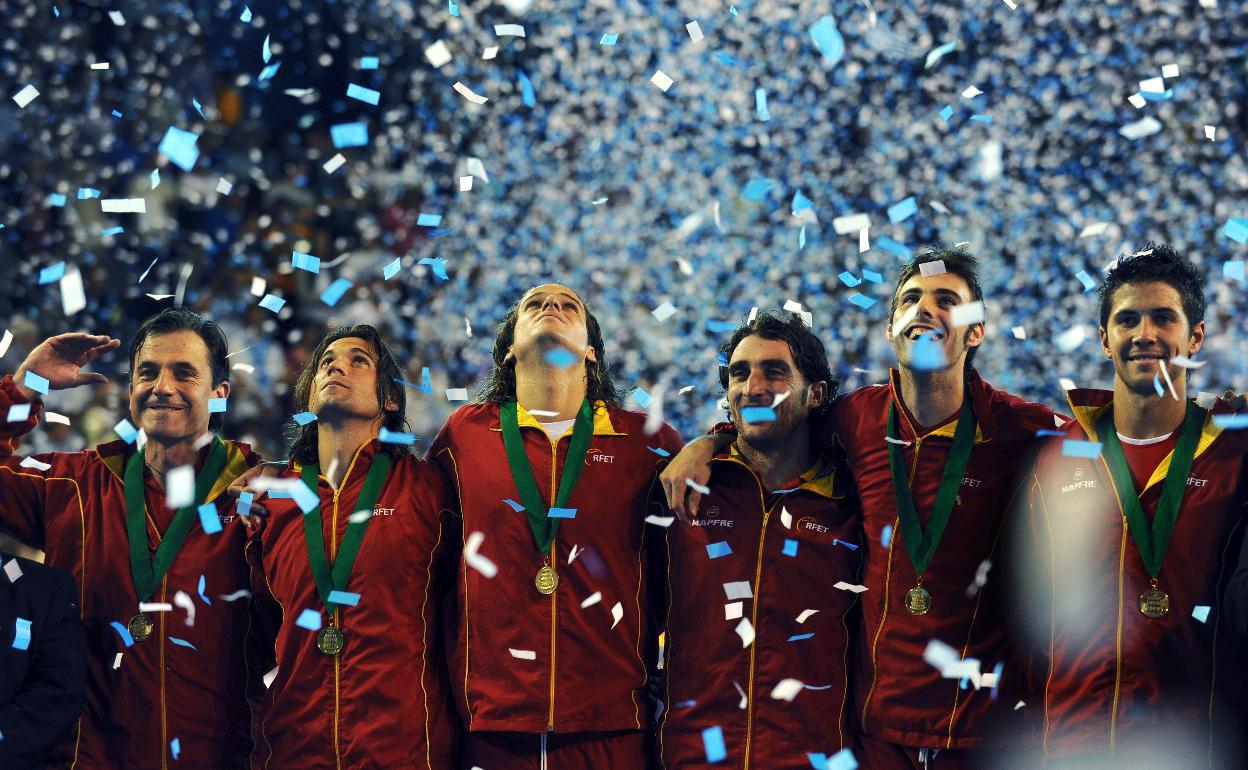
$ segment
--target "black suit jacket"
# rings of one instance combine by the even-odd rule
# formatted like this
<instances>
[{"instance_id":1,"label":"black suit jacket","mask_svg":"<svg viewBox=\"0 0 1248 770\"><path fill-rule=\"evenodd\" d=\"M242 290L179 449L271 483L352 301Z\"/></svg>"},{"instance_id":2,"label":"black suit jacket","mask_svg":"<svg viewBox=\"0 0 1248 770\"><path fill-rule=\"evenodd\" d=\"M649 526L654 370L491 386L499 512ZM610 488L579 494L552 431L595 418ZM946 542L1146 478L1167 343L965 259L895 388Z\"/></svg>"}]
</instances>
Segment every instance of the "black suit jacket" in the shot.
<instances>
[{"instance_id":1,"label":"black suit jacket","mask_svg":"<svg viewBox=\"0 0 1248 770\"><path fill-rule=\"evenodd\" d=\"M44 757L67 733L82 712L85 683L85 638L74 580L68 574L35 562L0 552L0 565L16 561L22 573L15 582L0 570L0 747L0 768L11 770L41 767ZM25 651L15 646L18 632L18 619L29 621L29 641Z\"/></svg>"}]
</instances>

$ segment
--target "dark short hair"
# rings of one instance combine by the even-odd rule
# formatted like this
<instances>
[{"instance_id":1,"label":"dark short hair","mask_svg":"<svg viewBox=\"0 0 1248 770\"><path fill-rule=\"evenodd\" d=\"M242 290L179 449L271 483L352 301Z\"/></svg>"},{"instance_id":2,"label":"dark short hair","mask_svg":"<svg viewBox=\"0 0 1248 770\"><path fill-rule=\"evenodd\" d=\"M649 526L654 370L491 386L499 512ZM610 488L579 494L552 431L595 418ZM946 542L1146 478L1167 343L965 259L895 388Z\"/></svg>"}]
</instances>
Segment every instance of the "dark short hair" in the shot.
<instances>
[{"instance_id":1,"label":"dark short hair","mask_svg":"<svg viewBox=\"0 0 1248 770\"><path fill-rule=\"evenodd\" d=\"M1169 243L1149 242L1143 249L1134 254L1120 257L1109 271L1098 289L1100 327L1105 328L1108 322L1114 294L1118 288L1130 283L1163 282L1173 287L1180 296L1186 318L1190 327L1194 327L1204 319L1206 304L1201 275L1193 263L1174 249Z\"/></svg>"},{"instance_id":2,"label":"dark short hair","mask_svg":"<svg viewBox=\"0 0 1248 770\"><path fill-rule=\"evenodd\" d=\"M142 322L131 341L129 349L129 364L132 378L138 352L150 336L172 333L185 330L194 332L203 340L207 348L213 387L229 380L230 369L227 357L228 343L224 331L215 323L184 307L170 307ZM224 412L211 413L209 420L209 429L214 432L219 431L224 425Z\"/></svg>"},{"instance_id":3,"label":"dark short hair","mask_svg":"<svg viewBox=\"0 0 1248 770\"><path fill-rule=\"evenodd\" d=\"M722 387L727 390L729 380L728 365L737 346L747 337L754 336L769 340L777 340L786 342L797 367L809 385L823 380L828 386L827 396L819 406L812 410L812 414L820 415L828 411L839 386L839 381L831 371L823 343L804 322L799 314L786 311L782 313L763 311L737 328L726 342L719 347L720 357L719 377Z\"/></svg>"},{"instance_id":4,"label":"dark short hair","mask_svg":"<svg viewBox=\"0 0 1248 770\"><path fill-rule=\"evenodd\" d=\"M964 247L945 244L934 244L904 263L899 270L890 305L889 317L890 321L896 310L901 287L915 275L921 273L921 265L932 262L943 261L946 272L956 275L965 281L972 295L972 301L983 301L983 293L978 274L979 267L978 260ZM967 348L964 372L968 374L972 368L977 347Z\"/></svg>"},{"instance_id":5,"label":"dark short hair","mask_svg":"<svg viewBox=\"0 0 1248 770\"><path fill-rule=\"evenodd\" d=\"M516 389L514 364L508 364L505 359L513 343L515 328L526 291L508 310L498 326L492 352L493 366L474 399L476 403L503 403L515 399ZM600 401L613 406L620 406L622 398L612 381L609 364L599 323L582 296L573 291L585 309L588 343L596 352L596 363L586 363L587 398L592 404Z\"/></svg>"},{"instance_id":6,"label":"dark short hair","mask_svg":"<svg viewBox=\"0 0 1248 770\"><path fill-rule=\"evenodd\" d=\"M317 345L297 379L294 388L295 405L299 412L307 411L310 403L312 386L321 357L332 343L344 338L357 337L366 341L377 360L376 394L384 415L383 427L393 432L405 432L407 425L406 415L406 395L402 381L402 369L392 351L375 328L367 324L337 327L327 332ZM287 427L288 457L304 464L316 463L319 459L317 426L315 420L301 426L293 422ZM409 450L400 444L383 444L393 454L399 455ZM397 411L384 410L384 404L391 399L398 405Z\"/></svg>"}]
</instances>

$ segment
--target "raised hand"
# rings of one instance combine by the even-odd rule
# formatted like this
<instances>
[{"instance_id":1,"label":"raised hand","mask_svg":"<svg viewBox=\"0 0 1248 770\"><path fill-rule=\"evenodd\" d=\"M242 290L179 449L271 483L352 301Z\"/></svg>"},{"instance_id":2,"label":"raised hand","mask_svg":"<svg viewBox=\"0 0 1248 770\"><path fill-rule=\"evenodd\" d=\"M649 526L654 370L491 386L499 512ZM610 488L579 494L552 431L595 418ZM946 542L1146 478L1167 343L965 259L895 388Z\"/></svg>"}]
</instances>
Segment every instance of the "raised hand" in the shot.
<instances>
[{"instance_id":1,"label":"raised hand","mask_svg":"<svg viewBox=\"0 0 1248 770\"><path fill-rule=\"evenodd\" d=\"M81 370L100 356L120 348L121 340L104 335L92 335L84 333L66 333L48 338L29 353L14 375L15 384L27 399L34 400L40 394L24 385L25 372L32 371L47 379L49 389L56 390L108 382L108 378L101 374Z\"/></svg>"},{"instance_id":2,"label":"raised hand","mask_svg":"<svg viewBox=\"0 0 1248 770\"><path fill-rule=\"evenodd\" d=\"M702 495L691 483L705 489L710 477L710 462L717 450L721 450L720 443L731 444L731 437L722 436L702 437L687 444L672 460L659 477L667 500L668 507L682 522L689 523L697 514Z\"/></svg>"}]
</instances>

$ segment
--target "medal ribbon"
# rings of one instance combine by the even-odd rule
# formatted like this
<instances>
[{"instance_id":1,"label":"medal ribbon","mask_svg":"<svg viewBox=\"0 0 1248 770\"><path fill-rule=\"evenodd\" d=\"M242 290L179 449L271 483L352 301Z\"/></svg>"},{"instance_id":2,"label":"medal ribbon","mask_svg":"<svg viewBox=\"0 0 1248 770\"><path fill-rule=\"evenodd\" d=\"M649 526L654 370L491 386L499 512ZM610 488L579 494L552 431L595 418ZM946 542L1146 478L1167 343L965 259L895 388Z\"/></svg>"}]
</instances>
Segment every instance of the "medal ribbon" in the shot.
<instances>
[{"instance_id":1,"label":"medal ribbon","mask_svg":"<svg viewBox=\"0 0 1248 770\"><path fill-rule=\"evenodd\" d=\"M921 576L930 562L945 531L970 454L976 427L976 419L969 396L963 402L948 457L945 463L928 526L925 531L920 525L900 446L888 441L891 474L905 547L917 575ZM897 438L896 403L890 402L887 429L889 437Z\"/></svg>"},{"instance_id":2,"label":"medal ribbon","mask_svg":"<svg viewBox=\"0 0 1248 770\"><path fill-rule=\"evenodd\" d=\"M1102 457L1111 475L1117 497L1142 560L1151 577L1156 578L1159 574L1187 485L1188 477L1206 414L1205 410L1189 401L1179 436L1171 457L1171 463L1163 483L1162 492L1151 526L1145 516L1113 422L1112 404L1097 421L1096 430L1103 444Z\"/></svg>"},{"instance_id":3,"label":"medal ribbon","mask_svg":"<svg viewBox=\"0 0 1248 770\"><path fill-rule=\"evenodd\" d=\"M162 536L154 555L150 554L147 542L145 498L143 474L144 454L142 448L133 452L126 462L123 480L132 579L140 602L147 601L163 579L192 527L198 520L198 507L203 503L226 463L226 447L220 439L214 436L212 446L196 480L193 502L177 511Z\"/></svg>"},{"instance_id":4,"label":"medal ribbon","mask_svg":"<svg viewBox=\"0 0 1248 770\"><path fill-rule=\"evenodd\" d=\"M367 510L371 514L360 521L350 520L340 548L331 568L327 558L323 534L321 507L319 501L319 463L303 465L300 480L318 495L318 505L304 516L305 533L310 564L317 588L328 614L332 615L339 606L329 600L330 593L335 590L345 591L348 586L350 575L365 533L371 520L375 504L393 462L389 454L380 451L371 463L352 512Z\"/></svg>"},{"instance_id":5,"label":"medal ribbon","mask_svg":"<svg viewBox=\"0 0 1248 770\"><path fill-rule=\"evenodd\" d=\"M513 400L503 404L500 410L501 429L509 467L537 547L543 555L547 554L557 534L559 518L551 519L540 495L519 429L517 403ZM564 507L578 481L593 432L593 411L589 401L585 398L578 412L553 507Z\"/></svg>"}]
</instances>

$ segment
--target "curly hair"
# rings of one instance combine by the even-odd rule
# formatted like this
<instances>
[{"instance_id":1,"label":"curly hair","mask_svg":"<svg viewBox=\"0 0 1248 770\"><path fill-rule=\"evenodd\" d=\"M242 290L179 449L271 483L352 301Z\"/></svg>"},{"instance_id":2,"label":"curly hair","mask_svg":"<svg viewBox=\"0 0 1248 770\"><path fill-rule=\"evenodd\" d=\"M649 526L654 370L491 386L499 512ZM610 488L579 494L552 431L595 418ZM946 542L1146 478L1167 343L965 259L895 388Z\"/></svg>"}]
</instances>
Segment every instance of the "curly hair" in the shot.
<instances>
[{"instance_id":1,"label":"curly hair","mask_svg":"<svg viewBox=\"0 0 1248 770\"><path fill-rule=\"evenodd\" d=\"M1150 242L1137 253L1120 257L1109 271L1104 281L1098 288L1099 316L1101 328L1105 328L1108 322L1114 294L1117 289L1128 283L1157 282L1166 283L1175 289L1180 297L1189 326L1193 327L1203 321L1206 309L1206 302L1200 273L1193 263L1174 249L1169 243Z\"/></svg>"},{"instance_id":2,"label":"curly hair","mask_svg":"<svg viewBox=\"0 0 1248 770\"><path fill-rule=\"evenodd\" d=\"M771 311L762 311L752 320L743 323L719 349L719 376L721 384L726 391L729 383L728 364L737 346L747 337L754 336L769 340L778 340L787 343L796 365L808 384L823 381L827 383L828 394L821 404L812 410L812 415L822 415L830 409L840 383L837 377L831 372L823 343L802 320L799 314L790 312L778 313Z\"/></svg>"}]
</instances>

